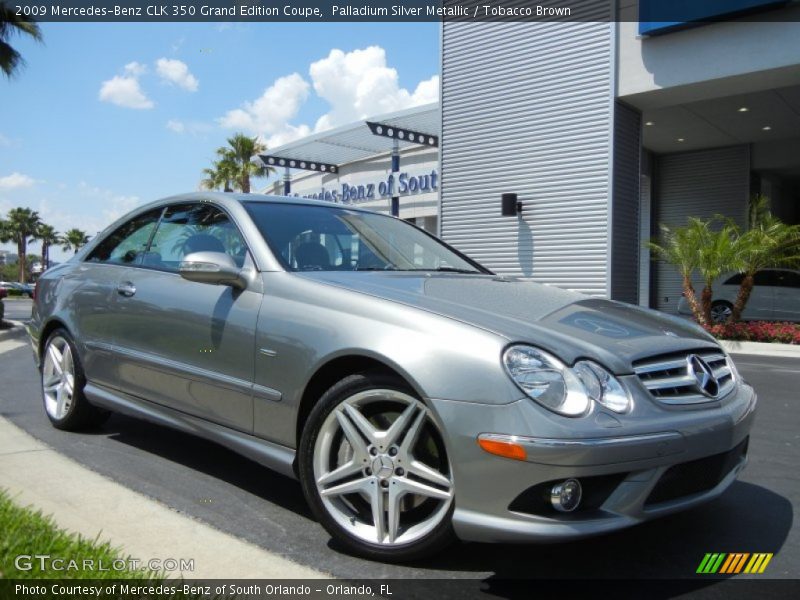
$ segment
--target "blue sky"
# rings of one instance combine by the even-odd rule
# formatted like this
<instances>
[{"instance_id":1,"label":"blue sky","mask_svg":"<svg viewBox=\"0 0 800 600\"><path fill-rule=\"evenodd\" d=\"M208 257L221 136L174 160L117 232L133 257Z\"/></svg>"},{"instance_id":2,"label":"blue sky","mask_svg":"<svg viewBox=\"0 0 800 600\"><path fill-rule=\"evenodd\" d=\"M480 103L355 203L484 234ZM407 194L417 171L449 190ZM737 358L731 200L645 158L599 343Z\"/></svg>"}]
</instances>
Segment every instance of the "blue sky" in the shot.
<instances>
[{"instance_id":1,"label":"blue sky","mask_svg":"<svg viewBox=\"0 0 800 600\"><path fill-rule=\"evenodd\" d=\"M396 110L437 99L439 60L439 25L435 23L405 24L305 24L169 23L147 24L68 24L42 23L44 45L14 37L12 43L23 55L28 65L14 80L0 79L0 107L4 116L0 123L0 216L14 206L29 206L60 231L76 226L92 234L137 205L170 194L195 190L216 149L236 130L259 136L274 146L310 132L343 124L361 117ZM60 260L64 256L57 250L52 258Z\"/></svg>"}]
</instances>

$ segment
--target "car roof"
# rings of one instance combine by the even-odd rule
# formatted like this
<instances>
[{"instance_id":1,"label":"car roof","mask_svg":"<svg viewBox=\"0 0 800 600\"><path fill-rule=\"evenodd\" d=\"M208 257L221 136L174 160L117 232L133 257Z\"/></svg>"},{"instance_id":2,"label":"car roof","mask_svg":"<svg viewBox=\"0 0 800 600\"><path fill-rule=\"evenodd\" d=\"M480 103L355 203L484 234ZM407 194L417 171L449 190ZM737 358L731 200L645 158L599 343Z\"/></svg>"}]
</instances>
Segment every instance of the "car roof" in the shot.
<instances>
[{"instance_id":1,"label":"car roof","mask_svg":"<svg viewBox=\"0 0 800 600\"><path fill-rule=\"evenodd\" d=\"M352 205L313 199L297 196L270 195L255 193L242 193L207 191L199 191L180 194L160 199L152 204L163 204L187 201L210 200L226 203L232 200L241 203L247 202L266 203L280 203L302 205L345 208L365 212L375 212Z\"/></svg>"}]
</instances>

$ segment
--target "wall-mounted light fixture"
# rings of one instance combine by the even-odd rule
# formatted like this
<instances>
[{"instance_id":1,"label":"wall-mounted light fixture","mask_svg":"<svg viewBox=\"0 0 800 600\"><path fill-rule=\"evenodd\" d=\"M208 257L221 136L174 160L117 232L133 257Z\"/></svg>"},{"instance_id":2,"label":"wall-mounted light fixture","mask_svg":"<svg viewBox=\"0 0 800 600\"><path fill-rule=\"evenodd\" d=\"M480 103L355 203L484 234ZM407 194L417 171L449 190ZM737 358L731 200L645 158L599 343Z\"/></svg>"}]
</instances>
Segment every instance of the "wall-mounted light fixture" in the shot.
<instances>
[{"instance_id":1,"label":"wall-mounted light fixture","mask_svg":"<svg viewBox=\"0 0 800 600\"><path fill-rule=\"evenodd\" d=\"M502 216L518 216L522 211L522 202L518 200L518 197L516 193L503 193L501 196L501 212Z\"/></svg>"}]
</instances>

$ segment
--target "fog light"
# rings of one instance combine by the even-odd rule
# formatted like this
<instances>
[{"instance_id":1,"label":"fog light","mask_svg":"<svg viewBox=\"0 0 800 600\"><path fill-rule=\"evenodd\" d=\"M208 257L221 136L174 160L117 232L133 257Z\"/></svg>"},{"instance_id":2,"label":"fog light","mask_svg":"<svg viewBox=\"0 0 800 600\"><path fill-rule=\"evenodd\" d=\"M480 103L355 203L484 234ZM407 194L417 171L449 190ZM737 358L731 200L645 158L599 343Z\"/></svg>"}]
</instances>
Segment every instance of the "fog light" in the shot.
<instances>
[{"instance_id":1,"label":"fog light","mask_svg":"<svg viewBox=\"0 0 800 600\"><path fill-rule=\"evenodd\" d=\"M551 504L558 512L572 512L579 506L582 495L582 488L578 480L574 479L570 479L554 485L551 490Z\"/></svg>"}]
</instances>

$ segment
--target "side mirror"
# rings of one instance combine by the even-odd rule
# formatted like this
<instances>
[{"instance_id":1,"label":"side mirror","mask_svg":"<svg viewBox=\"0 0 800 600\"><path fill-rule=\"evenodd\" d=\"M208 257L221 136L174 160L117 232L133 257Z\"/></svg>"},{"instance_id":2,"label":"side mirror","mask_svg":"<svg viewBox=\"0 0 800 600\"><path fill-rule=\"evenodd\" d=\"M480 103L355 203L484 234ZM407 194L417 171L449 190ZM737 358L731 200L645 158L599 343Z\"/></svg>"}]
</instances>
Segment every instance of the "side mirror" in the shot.
<instances>
[{"instance_id":1,"label":"side mirror","mask_svg":"<svg viewBox=\"0 0 800 600\"><path fill-rule=\"evenodd\" d=\"M247 281L242 271L236 264L231 256L223 252L203 251L187 254L179 266L179 273L183 278L193 282L230 286L240 289L246 288Z\"/></svg>"}]
</instances>

